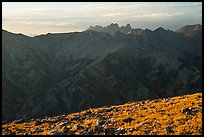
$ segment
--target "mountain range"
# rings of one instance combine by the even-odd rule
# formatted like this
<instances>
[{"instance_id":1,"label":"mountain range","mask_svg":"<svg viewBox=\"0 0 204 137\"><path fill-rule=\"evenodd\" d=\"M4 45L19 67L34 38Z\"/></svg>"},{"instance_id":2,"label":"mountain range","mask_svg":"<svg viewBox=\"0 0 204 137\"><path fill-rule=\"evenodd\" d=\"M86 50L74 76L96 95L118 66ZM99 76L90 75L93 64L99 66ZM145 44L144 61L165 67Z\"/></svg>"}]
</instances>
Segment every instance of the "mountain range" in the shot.
<instances>
[{"instance_id":1,"label":"mountain range","mask_svg":"<svg viewBox=\"0 0 204 137\"><path fill-rule=\"evenodd\" d=\"M8 121L22 118L26 120L33 118L37 118L47 116L53 116L59 114L76 112L87 109L110 105L115 105L125 103L129 101L135 101L180 95L200 92L202 89L202 26L198 24L194 25L188 25L174 31L166 30L161 27L153 31L146 29L135 29L131 28L130 24L120 27L115 22L106 27L98 26L90 26L87 30L80 32L47 34L31 37L21 34L15 34L2 29L2 119Z\"/></svg>"}]
</instances>

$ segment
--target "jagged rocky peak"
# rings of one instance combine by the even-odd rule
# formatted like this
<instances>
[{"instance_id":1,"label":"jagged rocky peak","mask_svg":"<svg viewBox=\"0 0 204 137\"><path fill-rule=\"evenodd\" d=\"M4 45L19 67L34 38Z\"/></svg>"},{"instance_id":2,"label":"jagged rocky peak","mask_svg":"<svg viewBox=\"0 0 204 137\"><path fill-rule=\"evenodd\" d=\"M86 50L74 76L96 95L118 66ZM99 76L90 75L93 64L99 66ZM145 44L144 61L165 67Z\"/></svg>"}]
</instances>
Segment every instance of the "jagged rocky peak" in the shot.
<instances>
[{"instance_id":1,"label":"jagged rocky peak","mask_svg":"<svg viewBox=\"0 0 204 137\"><path fill-rule=\"evenodd\" d=\"M131 28L131 25L129 24L128 23L125 27Z\"/></svg>"},{"instance_id":2,"label":"jagged rocky peak","mask_svg":"<svg viewBox=\"0 0 204 137\"><path fill-rule=\"evenodd\" d=\"M106 27L118 27L120 26L116 23L111 23L111 24Z\"/></svg>"},{"instance_id":3,"label":"jagged rocky peak","mask_svg":"<svg viewBox=\"0 0 204 137\"><path fill-rule=\"evenodd\" d=\"M136 28L138 29L133 29L127 34L134 34L139 35L143 34L144 30L140 28Z\"/></svg>"},{"instance_id":4,"label":"jagged rocky peak","mask_svg":"<svg viewBox=\"0 0 204 137\"><path fill-rule=\"evenodd\" d=\"M83 32L85 33L84 34L88 35L92 35L93 34L93 30L87 30Z\"/></svg>"},{"instance_id":5,"label":"jagged rocky peak","mask_svg":"<svg viewBox=\"0 0 204 137\"><path fill-rule=\"evenodd\" d=\"M127 34L131 32L133 30L130 25L130 24L125 25L127 26L122 26L121 29L122 32Z\"/></svg>"},{"instance_id":6,"label":"jagged rocky peak","mask_svg":"<svg viewBox=\"0 0 204 137\"><path fill-rule=\"evenodd\" d=\"M163 27L160 27L156 29L155 32L157 31L161 32L166 31Z\"/></svg>"},{"instance_id":7,"label":"jagged rocky peak","mask_svg":"<svg viewBox=\"0 0 204 137\"><path fill-rule=\"evenodd\" d=\"M125 24L127 25L120 27L123 28L127 29L132 30L132 28L130 24Z\"/></svg>"},{"instance_id":8,"label":"jagged rocky peak","mask_svg":"<svg viewBox=\"0 0 204 137\"><path fill-rule=\"evenodd\" d=\"M99 25L95 25L97 26L91 26L86 30L94 30L98 31L103 29L103 27Z\"/></svg>"},{"instance_id":9,"label":"jagged rocky peak","mask_svg":"<svg viewBox=\"0 0 204 137\"><path fill-rule=\"evenodd\" d=\"M117 31L120 31L120 28L118 24L116 23L112 23L106 27L106 32L113 33Z\"/></svg>"},{"instance_id":10,"label":"jagged rocky peak","mask_svg":"<svg viewBox=\"0 0 204 137\"><path fill-rule=\"evenodd\" d=\"M132 31L132 29L130 25L131 24L124 25L126 26L118 27L120 26L116 23L111 23L111 24L105 27L104 27L97 25L93 27L94 26L90 26L88 29L88 30L92 30L102 32L106 32L111 34L117 32L118 31L126 34Z\"/></svg>"}]
</instances>

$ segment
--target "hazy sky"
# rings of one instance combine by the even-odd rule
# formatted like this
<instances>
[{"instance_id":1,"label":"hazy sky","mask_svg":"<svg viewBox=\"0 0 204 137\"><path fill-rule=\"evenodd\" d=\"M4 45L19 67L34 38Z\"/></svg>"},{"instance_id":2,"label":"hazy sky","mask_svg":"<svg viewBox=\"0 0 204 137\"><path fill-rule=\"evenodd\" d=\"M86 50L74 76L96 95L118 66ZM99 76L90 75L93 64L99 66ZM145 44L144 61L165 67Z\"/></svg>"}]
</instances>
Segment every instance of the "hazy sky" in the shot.
<instances>
[{"instance_id":1,"label":"hazy sky","mask_svg":"<svg viewBox=\"0 0 204 137\"><path fill-rule=\"evenodd\" d=\"M118 23L120 27L128 23L134 28L141 28L145 29L147 28L153 30L161 26L167 29L175 30L177 28L190 24L202 24L202 2L135 2L2 2L2 28L9 31L17 33L22 33L28 35L36 35L48 33L61 32L65 32L82 31L86 29L90 26L100 25L105 26L109 25L111 23Z\"/></svg>"}]
</instances>

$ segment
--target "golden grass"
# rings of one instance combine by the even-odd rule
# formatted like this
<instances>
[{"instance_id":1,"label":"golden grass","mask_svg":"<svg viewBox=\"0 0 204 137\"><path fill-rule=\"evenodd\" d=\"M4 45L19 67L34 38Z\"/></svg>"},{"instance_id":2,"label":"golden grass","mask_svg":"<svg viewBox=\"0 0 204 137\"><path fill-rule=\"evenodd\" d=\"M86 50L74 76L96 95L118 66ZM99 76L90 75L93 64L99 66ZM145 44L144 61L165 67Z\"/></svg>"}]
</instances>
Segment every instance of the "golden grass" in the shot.
<instances>
[{"instance_id":1,"label":"golden grass","mask_svg":"<svg viewBox=\"0 0 204 137\"><path fill-rule=\"evenodd\" d=\"M166 98L160 99L156 102L153 100L148 100L143 102L145 103L139 102L130 102L122 105L107 107L103 107L95 109L91 109L92 115L86 115L86 118L83 120L75 121L70 124L66 124L65 127L69 128L69 132L66 134L69 134L74 131L77 131L79 134L84 129L77 130L77 123L86 128L93 129L96 124L97 126L97 120L96 115L98 115L100 110L107 108L114 108L112 111L108 112L101 113L101 116L107 119L106 121L109 121L109 124L105 124L103 128L123 128L127 131L123 134L130 135L143 135L147 134L154 135L180 135L184 134L201 135L202 133L202 93L197 93L195 94L173 97L166 101ZM36 126L34 121L30 122L22 123L18 124L8 123L2 125L2 132L4 135L9 134L12 132L19 135L23 133L18 130L25 130L24 133L31 134L45 135L54 129L60 132L62 127L59 126L59 121L58 124L51 122L46 122L40 125ZM181 110L186 107L189 108L196 107L198 110L191 115L187 115L186 113L182 113ZM84 111L75 113L64 116L67 121L71 118L85 114L88 111ZM123 122L123 120L130 117L133 119L130 123ZM43 130L43 132L37 133L33 132L38 128ZM57 115L50 120L54 121L58 119ZM171 129L174 132L169 132L165 129ZM115 108L119 108L117 112ZM94 133L95 134L103 134L101 133Z\"/></svg>"}]
</instances>

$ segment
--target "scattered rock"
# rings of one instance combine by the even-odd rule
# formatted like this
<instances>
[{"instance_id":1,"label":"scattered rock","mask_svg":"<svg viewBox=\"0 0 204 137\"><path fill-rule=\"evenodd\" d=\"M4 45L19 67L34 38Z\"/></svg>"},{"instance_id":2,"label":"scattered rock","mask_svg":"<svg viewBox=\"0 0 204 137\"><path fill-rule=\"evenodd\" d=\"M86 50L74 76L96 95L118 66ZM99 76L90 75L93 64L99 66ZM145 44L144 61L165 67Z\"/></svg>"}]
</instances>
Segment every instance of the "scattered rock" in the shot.
<instances>
[{"instance_id":1,"label":"scattered rock","mask_svg":"<svg viewBox=\"0 0 204 137\"><path fill-rule=\"evenodd\" d=\"M86 115L84 114L82 114L81 117L80 121L81 120L82 120L86 119Z\"/></svg>"},{"instance_id":2,"label":"scattered rock","mask_svg":"<svg viewBox=\"0 0 204 137\"><path fill-rule=\"evenodd\" d=\"M170 102L171 105L175 104L173 103L175 102Z\"/></svg>"},{"instance_id":3,"label":"scattered rock","mask_svg":"<svg viewBox=\"0 0 204 137\"><path fill-rule=\"evenodd\" d=\"M60 115L55 118L57 118L55 122L59 122L63 120L65 117L65 115Z\"/></svg>"},{"instance_id":4,"label":"scattered rock","mask_svg":"<svg viewBox=\"0 0 204 137\"><path fill-rule=\"evenodd\" d=\"M62 121L56 124L56 125L60 127L62 127L70 123L69 121L64 122Z\"/></svg>"},{"instance_id":5,"label":"scattered rock","mask_svg":"<svg viewBox=\"0 0 204 137\"><path fill-rule=\"evenodd\" d=\"M186 133L184 134L186 135L192 135L192 133L190 132Z\"/></svg>"},{"instance_id":6,"label":"scattered rock","mask_svg":"<svg viewBox=\"0 0 204 137\"><path fill-rule=\"evenodd\" d=\"M150 108L156 108L156 106L147 106Z\"/></svg>"},{"instance_id":7,"label":"scattered rock","mask_svg":"<svg viewBox=\"0 0 204 137\"><path fill-rule=\"evenodd\" d=\"M25 122L23 119L18 119L20 120L14 120L13 123L15 124L19 124Z\"/></svg>"},{"instance_id":8,"label":"scattered rock","mask_svg":"<svg viewBox=\"0 0 204 137\"><path fill-rule=\"evenodd\" d=\"M130 132L133 132L133 129L131 128L127 130Z\"/></svg>"},{"instance_id":9,"label":"scattered rock","mask_svg":"<svg viewBox=\"0 0 204 137\"><path fill-rule=\"evenodd\" d=\"M105 129L105 135L115 135L115 129L113 128L109 128Z\"/></svg>"},{"instance_id":10,"label":"scattered rock","mask_svg":"<svg viewBox=\"0 0 204 137\"><path fill-rule=\"evenodd\" d=\"M168 127L164 129L168 132L166 133L173 133L174 132L173 129L172 129Z\"/></svg>"},{"instance_id":11,"label":"scattered rock","mask_svg":"<svg viewBox=\"0 0 204 137\"><path fill-rule=\"evenodd\" d=\"M155 131L150 131L150 133L148 134L153 135L157 135L157 132Z\"/></svg>"},{"instance_id":12,"label":"scattered rock","mask_svg":"<svg viewBox=\"0 0 204 137\"><path fill-rule=\"evenodd\" d=\"M92 124L93 123L90 123L86 124L90 127Z\"/></svg>"},{"instance_id":13,"label":"scattered rock","mask_svg":"<svg viewBox=\"0 0 204 137\"><path fill-rule=\"evenodd\" d=\"M103 132L104 131L103 127L99 126L96 125L94 128L95 131L98 132Z\"/></svg>"},{"instance_id":14,"label":"scattered rock","mask_svg":"<svg viewBox=\"0 0 204 137\"><path fill-rule=\"evenodd\" d=\"M16 132L11 132L6 135L16 135Z\"/></svg>"},{"instance_id":15,"label":"scattered rock","mask_svg":"<svg viewBox=\"0 0 204 137\"><path fill-rule=\"evenodd\" d=\"M97 120L97 125L102 125L106 123L106 121L104 120Z\"/></svg>"},{"instance_id":16,"label":"scattered rock","mask_svg":"<svg viewBox=\"0 0 204 137\"><path fill-rule=\"evenodd\" d=\"M84 131L79 134L81 135L90 135L94 134L90 131Z\"/></svg>"},{"instance_id":17,"label":"scattered rock","mask_svg":"<svg viewBox=\"0 0 204 137\"><path fill-rule=\"evenodd\" d=\"M138 103L143 104L145 103L145 101L141 101Z\"/></svg>"},{"instance_id":18,"label":"scattered rock","mask_svg":"<svg viewBox=\"0 0 204 137\"><path fill-rule=\"evenodd\" d=\"M152 101L154 103L159 102L159 99L156 99Z\"/></svg>"},{"instance_id":19,"label":"scattered rock","mask_svg":"<svg viewBox=\"0 0 204 137\"><path fill-rule=\"evenodd\" d=\"M81 134L75 131L73 132L71 132L70 135L79 135Z\"/></svg>"},{"instance_id":20,"label":"scattered rock","mask_svg":"<svg viewBox=\"0 0 204 137\"><path fill-rule=\"evenodd\" d=\"M92 113L91 110L87 110L84 114L86 115L90 115Z\"/></svg>"},{"instance_id":21,"label":"scattered rock","mask_svg":"<svg viewBox=\"0 0 204 137\"><path fill-rule=\"evenodd\" d=\"M38 120L36 120L35 126L41 125L43 122L44 121Z\"/></svg>"},{"instance_id":22,"label":"scattered rock","mask_svg":"<svg viewBox=\"0 0 204 137\"><path fill-rule=\"evenodd\" d=\"M155 122L157 121L156 118L152 118L152 121Z\"/></svg>"},{"instance_id":23,"label":"scattered rock","mask_svg":"<svg viewBox=\"0 0 204 137\"><path fill-rule=\"evenodd\" d=\"M170 101L170 98L167 98L163 101L168 102Z\"/></svg>"},{"instance_id":24,"label":"scattered rock","mask_svg":"<svg viewBox=\"0 0 204 137\"><path fill-rule=\"evenodd\" d=\"M45 131L38 128L34 130L35 133L39 133Z\"/></svg>"},{"instance_id":25,"label":"scattered rock","mask_svg":"<svg viewBox=\"0 0 204 137\"><path fill-rule=\"evenodd\" d=\"M6 122L5 120L2 120L2 125L7 123Z\"/></svg>"},{"instance_id":26,"label":"scattered rock","mask_svg":"<svg viewBox=\"0 0 204 137\"><path fill-rule=\"evenodd\" d=\"M173 121L169 121L171 122L166 122L165 125L170 125L174 123Z\"/></svg>"},{"instance_id":27,"label":"scattered rock","mask_svg":"<svg viewBox=\"0 0 204 137\"><path fill-rule=\"evenodd\" d=\"M100 114L96 115L96 118L102 118L102 116L103 115Z\"/></svg>"},{"instance_id":28,"label":"scattered rock","mask_svg":"<svg viewBox=\"0 0 204 137\"><path fill-rule=\"evenodd\" d=\"M63 126L62 129L63 132L67 133L69 130L70 129L65 126Z\"/></svg>"},{"instance_id":29,"label":"scattered rock","mask_svg":"<svg viewBox=\"0 0 204 137\"><path fill-rule=\"evenodd\" d=\"M179 120L179 124L183 125L184 123L185 125L185 121L183 120Z\"/></svg>"},{"instance_id":30,"label":"scattered rock","mask_svg":"<svg viewBox=\"0 0 204 137\"><path fill-rule=\"evenodd\" d=\"M145 126L146 124L146 122L142 122L138 124L141 126Z\"/></svg>"},{"instance_id":31,"label":"scattered rock","mask_svg":"<svg viewBox=\"0 0 204 137\"><path fill-rule=\"evenodd\" d=\"M192 115L193 114L192 111L188 111L187 110L186 115Z\"/></svg>"},{"instance_id":32,"label":"scattered rock","mask_svg":"<svg viewBox=\"0 0 204 137\"><path fill-rule=\"evenodd\" d=\"M70 121L80 120L80 117L78 116L76 116L72 118L71 117Z\"/></svg>"},{"instance_id":33,"label":"scattered rock","mask_svg":"<svg viewBox=\"0 0 204 137\"><path fill-rule=\"evenodd\" d=\"M112 108L105 108L107 109L103 109L99 111L99 113L103 113L112 111L114 109Z\"/></svg>"},{"instance_id":34,"label":"scattered rock","mask_svg":"<svg viewBox=\"0 0 204 137\"><path fill-rule=\"evenodd\" d=\"M116 134L119 135L124 134L125 133L125 129L123 128L119 128L116 130Z\"/></svg>"},{"instance_id":35,"label":"scattered rock","mask_svg":"<svg viewBox=\"0 0 204 137\"><path fill-rule=\"evenodd\" d=\"M189 108L185 107L187 108L183 108L181 111L181 112L186 114L187 115L192 115L194 110L194 112L200 111L199 110L199 108L194 107L190 108L192 107Z\"/></svg>"},{"instance_id":36,"label":"scattered rock","mask_svg":"<svg viewBox=\"0 0 204 137\"><path fill-rule=\"evenodd\" d=\"M200 95L196 96L195 100L196 99L203 98L201 97L203 96Z\"/></svg>"},{"instance_id":37,"label":"scattered rock","mask_svg":"<svg viewBox=\"0 0 204 137\"><path fill-rule=\"evenodd\" d=\"M151 130L148 130L144 131L145 134L148 135L150 134Z\"/></svg>"},{"instance_id":38,"label":"scattered rock","mask_svg":"<svg viewBox=\"0 0 204 137\"><path fill-rule=\"evenodd\" d=\"M132 121L133 120L135 120L131 118L127 118L123 120L123 122L128 123Z\"/></svg>"},{"instance_id":39,"label":"scattered rock","mask_svg":"<svg viewBox=\"0 0 204 137\"><path fill-rule=\"evenodd\" d=\"M145 103L148 103L152 100L149 99L145 101L147 102Z\"/></svg>"},{"instance_id":40,"label":"scattered rock","mask_svg":"<svg viewBox=\"0 0 204 137\"><path fill-rule=\"evenodd\" d=\"M58 131L54 130L50 132L46 135L66 135L66 133L62 131L60 132L56 132Z\"/></svg>"},{"instance_id":41,"label":"scattered rock","mask_svg":"<svg viewBox=\"0 0 204 137\"><path fill-rule=\"evenodd\" d=\"M182 108L181 112L184 113L192 110L190 110L190 109L186 107L187 108Z\"/></svg>"},{"instance_id":42,"label":"scattered rock","mask_svg":"<svg viewBox=\"0 0 204 137\"><path fill-rule=\"evenodd\" d=\"M58 131L56 135L65 135L67 134L63 131L59 132Z\"/></svg>"},{"instance_id":43,"label":"scattered rock","mask_svg":"<svg viewBox=\"0 0 204 137\"><path fill-rule=\"evenodd\" d=\"M75 125L77 126L77 130L80 130L85 128L79 124Z\"/></svg>"},{"instance_id":44,"label":"scattered rock","mask_svg":"<svg viewBox=\"0 0 204 137\"><path fill-rule=\"evenodd\" d=\"M48 133L46 134L49 135L56 135L57 131L55 130L53 130Z\"/></svg>"},{"instance_id":45,"label":"scattered rock","mask_svg":"<svg viewBox=\"0 0 204 137\"><path fill-rule=\"evenodd\" d=\"M100 116L97 120L96 124L98 125L102 125L105 124L106 120L106 118L101 117Z\"/></svg>"},{"instance_id":46,"label":"scattered rock","mask_svg":"<svg viewBox=\"0 0 204 137\"><path fill-rule=\"evenodd\" d=\"M115 110L117 113L120 109L121 108L115 108Z\"/></svg>"},{"instance_id":47,"label":"scattered rock","mask_svg":"<svg viewBox=\"0 0 204 137\"><path fill-rule=\"evenodd\" d=\"M190 110L194 112L197 112L201 110L199 107L193 106L195 107L191 107Z\"/></svg>"}]
</instances>

